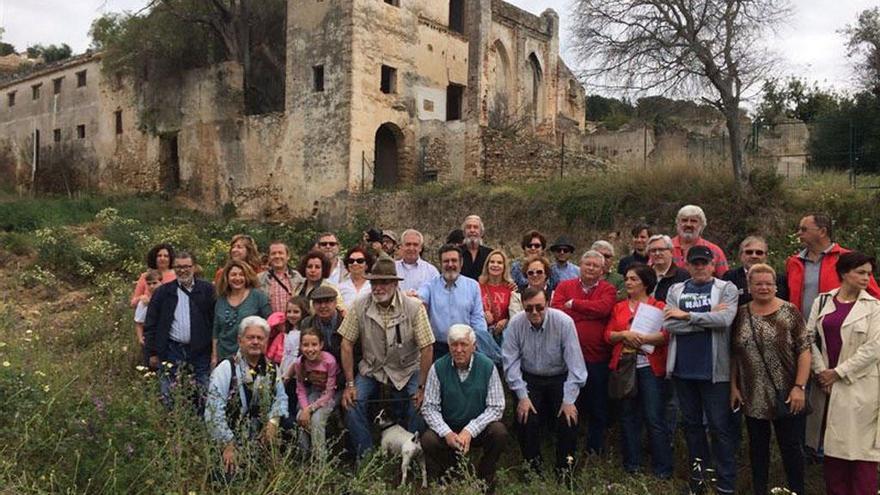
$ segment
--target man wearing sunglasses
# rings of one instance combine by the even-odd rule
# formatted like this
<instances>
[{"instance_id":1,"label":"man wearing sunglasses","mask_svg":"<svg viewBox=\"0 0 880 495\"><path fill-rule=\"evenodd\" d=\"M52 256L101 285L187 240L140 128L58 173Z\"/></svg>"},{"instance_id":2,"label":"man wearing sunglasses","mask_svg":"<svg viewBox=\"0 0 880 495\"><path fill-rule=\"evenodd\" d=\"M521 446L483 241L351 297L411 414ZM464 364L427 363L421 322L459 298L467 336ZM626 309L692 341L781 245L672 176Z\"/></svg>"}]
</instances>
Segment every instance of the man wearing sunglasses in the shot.
<instances>
[{"instance_id":1,"label":"man wearing sunglasses","mask_svg":"<svg viewBox=\"0 0 880 495\"><path fill-rule=\"evenodd\" d=\"M748 286L747 275L752 266L761 263L766 264L768 259L769 251L768 245L765 239L759 236L748 236L740 243L740 257L741 267L727 271L721 279L732 282L737 286L739 293L738 305L742 305L750 302L752 298L748 290ZM777 276L777 297L784 300L788 300L788 293L787 280L784 274L780 273Z\"/></svg>"},{"instance_id":2,"label":"man wearing sunglasses","mask_svg":"<svg viewBox=\"0 0 880 495\"><path fill-rule=\"evenodd\" d=\"M552 289L561 282L566 280L577 279L580 275L578 265L569 261L575 249L574 245L567 237L561 236L551 245L549 249L553 254L555 261L552 265L550 278L551 284Z\"/></svg>"},{"instance_id":3,"label":"man wearing sunglasses","mask_svg":"<svg viewBox=\"0 0 880 495\"><path fill-rule=\"evenodd\" d=\"M502 351L503 366L507 383L518 400L515 422L523 457L536 472L541 472L541 425L555 424L556 440L556 469L559 474L565 474L573 468L577 445L578 413L576 403L582 386L586 383L587 373L573 320L563 312L549 307L545 292L541 289L529 287L522 294L524 311L512 317L505 332Z\"/></svg>"},{"instance_id":4,"label":"man wearing sunglasses","mask_svg":"<svg viewBox=\"0 0 880 495\"><path fill-rule=\"evenodd\" d=\"M348 273L345 268L343 260L339 257L340 249L340 244L336 235L330 231L319 234L314 245L315 248L323 252L331 264L330 276L326 279L338 287L342 281L348 277Z\"/></svg>"}]
</instances>

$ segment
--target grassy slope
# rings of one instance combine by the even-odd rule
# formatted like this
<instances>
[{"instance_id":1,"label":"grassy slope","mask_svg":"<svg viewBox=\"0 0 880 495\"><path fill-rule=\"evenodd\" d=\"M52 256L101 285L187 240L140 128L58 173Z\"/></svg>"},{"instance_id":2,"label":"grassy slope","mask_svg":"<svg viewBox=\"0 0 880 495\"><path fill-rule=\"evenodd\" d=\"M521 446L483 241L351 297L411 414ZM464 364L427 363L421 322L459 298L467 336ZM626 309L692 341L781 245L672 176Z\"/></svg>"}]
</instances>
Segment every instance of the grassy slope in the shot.
<instances>
[{"instance_id":1,"label":"grassy slope","mask_svg":"<svg viewBox=\"0 0 880 495\"><path fill-rule=\"evenodd\" d=\"M181 407L170 416L157 407L155 377L137 371L138 357L132 337L131 312L126 303L131 282L141 269L141 255L152 243L167 239L198 251L207 270L225 253L225 240L238 231L252 232L263 243L273 237L285 238L301 253L320 226L309 223L270 226L208 217L177 209L155 198L107 198L18 200L7 196L0 198L0 247L0 485L0 493L66 492L71 493L200 493L219 490L209 481L216 454L205 439L200 422ZM461 188L431 186L411 191L417 202L444 198L451 204L475 193L487 202L500 204L509 215L518 215L513 200L551 216L551 220L578 230L624 230L632 218L668 219L682 203L691 202L705 206L715 234L728 238L727 246L745 233L762 225L777 248L776 262L793 247L788 234L803 211L825 209L837 218L843 242L851 246L876 248L877 200L870 192L852 192L833 175L783 188L768 177L758 181L759 189L734 197L726 176L681 179L693 175L679 172L532 185L523 187ZM353 478L349 466L306 464L275 451L257 454L261 463L246 469L244 477L262 493L353 489L359 493L394 493L394 466L376 462ZM682 485L623 475L616 460L577 459L582 468L572 486L522 478L515 442L511 442L502 479L505 493L667 493ZM745 449L741 450L740 484L744 493L749 492ZM467 479L444 490L449 493L472 493L474 481ZM681 438L677 447L679 478L687 475ZM820 471L814 466L807 470L814 490L820 490ZM243 480L226 489L230 493L242 492L245 487ZM781 480L777 458L772 479ZM344 237L349 244L357 234L347 233Z\"/></svg>"}]
</instances>

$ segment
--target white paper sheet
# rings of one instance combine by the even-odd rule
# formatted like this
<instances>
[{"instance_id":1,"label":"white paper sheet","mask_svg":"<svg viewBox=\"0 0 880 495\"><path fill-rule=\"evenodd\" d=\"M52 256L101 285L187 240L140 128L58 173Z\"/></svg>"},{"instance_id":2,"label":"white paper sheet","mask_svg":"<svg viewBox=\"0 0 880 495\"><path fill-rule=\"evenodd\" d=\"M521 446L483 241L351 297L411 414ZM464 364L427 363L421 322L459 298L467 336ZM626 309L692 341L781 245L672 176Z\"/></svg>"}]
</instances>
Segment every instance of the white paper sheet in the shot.
<instances>
[{"instance_id":1,"label":"white paper sheet","mask_svg":"<svg viewBox=\"0 0 880 495\"><path fill-rule=\"evenodd\" d=\"M634 316L631 326L631 330L642 334L649 335L660 331L664 322L663 310L648 304L639 304ZM646 344L641 346L641 350L648 354L653 353L654 349L653 345Z\"/></svg>"}]
</instances>

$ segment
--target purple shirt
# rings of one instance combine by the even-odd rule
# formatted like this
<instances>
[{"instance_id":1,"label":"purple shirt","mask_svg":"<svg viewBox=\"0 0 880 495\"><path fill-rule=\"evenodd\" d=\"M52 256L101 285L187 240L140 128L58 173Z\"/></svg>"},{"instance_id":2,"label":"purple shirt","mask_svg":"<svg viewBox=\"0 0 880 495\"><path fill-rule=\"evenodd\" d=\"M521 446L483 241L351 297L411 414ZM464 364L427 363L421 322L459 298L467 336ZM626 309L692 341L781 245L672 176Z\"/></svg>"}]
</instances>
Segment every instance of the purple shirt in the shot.
<instances>
[{"instance_id":1,"label":"purple shirt","mask_svg":"<svg viewBox=\"0 0 880 495\"><path fill-rule=\"evenodd\" d=\"M829 368L834 368L837 366L842 346L841 328L845 320L856 302L844 303L835 298L834 301L835 307L835 311L825 316L822 323L829 362Z\"/></svg>"}]
</instances>

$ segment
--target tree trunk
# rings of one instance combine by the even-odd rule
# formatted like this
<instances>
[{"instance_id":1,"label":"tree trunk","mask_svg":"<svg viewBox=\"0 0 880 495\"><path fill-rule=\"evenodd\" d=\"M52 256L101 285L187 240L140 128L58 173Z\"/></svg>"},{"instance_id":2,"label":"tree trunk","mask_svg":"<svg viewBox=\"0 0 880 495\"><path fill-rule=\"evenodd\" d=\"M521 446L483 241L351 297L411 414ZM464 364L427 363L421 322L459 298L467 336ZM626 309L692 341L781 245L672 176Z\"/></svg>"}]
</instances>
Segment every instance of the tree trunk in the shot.
<instances>
[{"instance_id":1,"label":"tree trunk","mask_svg":"<svg viewBox=\"0 0 880 495\"><path fill-rule=\"evenodd\" d=\"M739 124L739 114L738 105L734 104L725 110L725 117L729 138L729 143L731 154L731 161L735 181L738 186L743 186L747 181L747 175L745 171L744 160L744 154L742 144L742 130Z\"/></svg>"}]
</instances>

